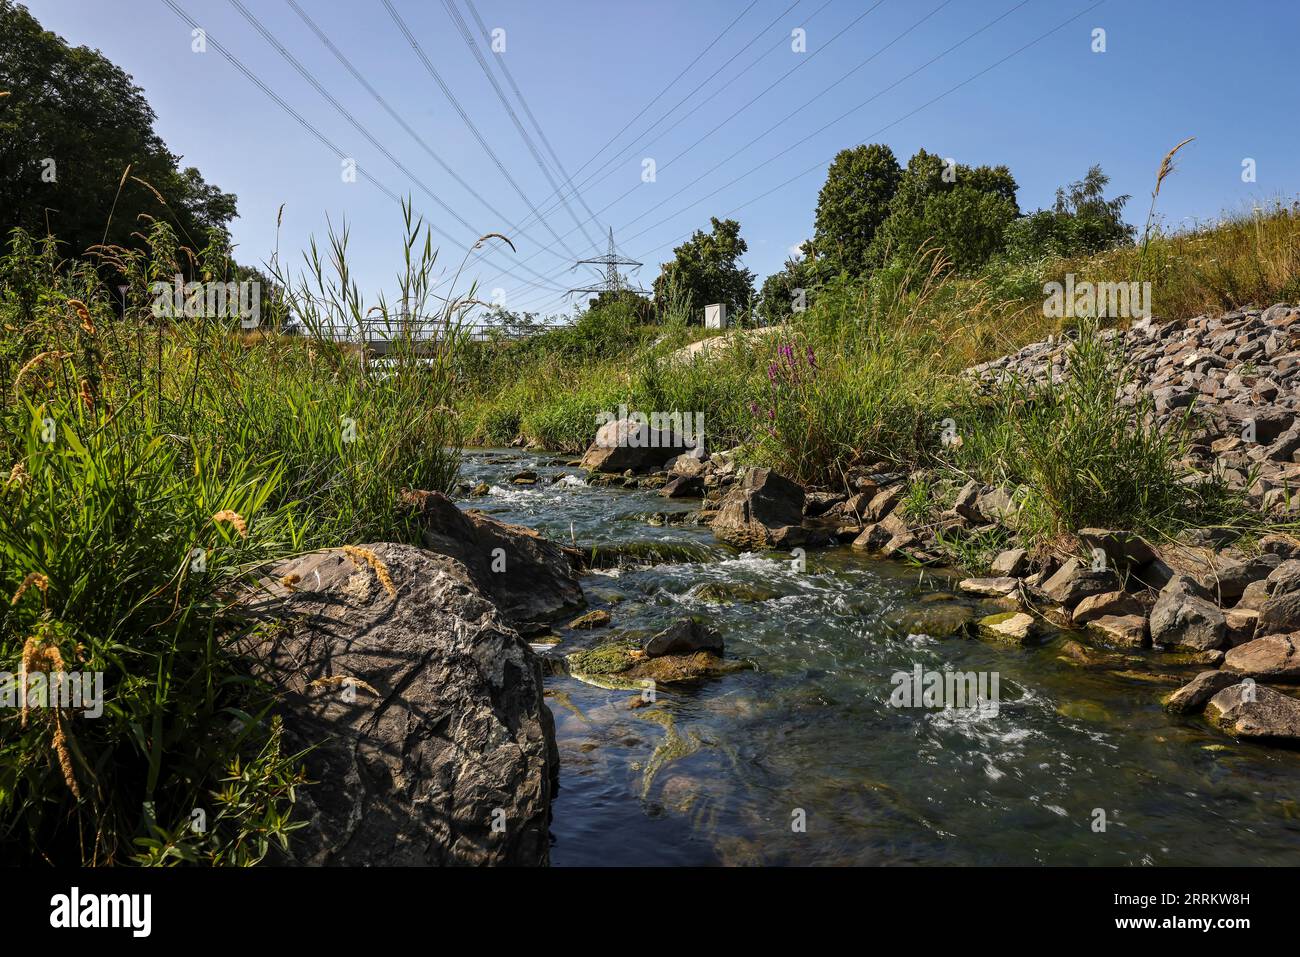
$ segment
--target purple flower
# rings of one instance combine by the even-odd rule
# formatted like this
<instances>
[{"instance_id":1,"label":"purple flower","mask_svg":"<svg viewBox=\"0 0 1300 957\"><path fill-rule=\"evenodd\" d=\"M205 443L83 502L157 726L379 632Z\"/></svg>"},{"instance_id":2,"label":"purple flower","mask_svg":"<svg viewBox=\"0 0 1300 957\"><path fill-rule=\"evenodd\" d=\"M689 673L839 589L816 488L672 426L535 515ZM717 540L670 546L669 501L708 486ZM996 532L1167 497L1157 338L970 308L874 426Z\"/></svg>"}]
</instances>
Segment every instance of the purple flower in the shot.
<instances>
[{"instance_id":1,"label":"purple flower","mask_svg":"<svg viewBox=\"0 0 1300 957\"><path fill-rule=\"evenodd\" d=\"M816 368L815 354L812 346L807 346L807 361L809 366L814 369Z\"/></svg>"}]
</instances>

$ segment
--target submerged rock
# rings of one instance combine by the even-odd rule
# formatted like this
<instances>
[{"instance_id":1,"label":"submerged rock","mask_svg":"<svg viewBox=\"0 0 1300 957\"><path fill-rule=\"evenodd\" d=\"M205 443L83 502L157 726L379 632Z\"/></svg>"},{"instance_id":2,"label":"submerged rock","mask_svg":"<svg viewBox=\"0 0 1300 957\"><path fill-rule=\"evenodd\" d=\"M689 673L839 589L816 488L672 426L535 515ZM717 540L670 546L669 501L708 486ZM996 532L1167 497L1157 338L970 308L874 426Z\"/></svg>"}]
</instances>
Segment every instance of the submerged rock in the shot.
<instances>
[{"instance_id":1,"label":"submerged rock","mask_svg":"<svg viewBox=\"0 0 1300 957\"><path fill-rule=\"evenodd\" d=\"M655 658L673 655L687 655L704 650L720 657L724 650L723 638L719 632L691 618L684 618L676 621L667 628L651 637L646 643L643 650L648 658Z\"/></svg>"},{"instance_id":2,"label":"submerged rock","mask_svg":"<svg viewBox=\"0 0 1300 957\"><path fill-rule=\"evenodd\" d=\"M287 854L288 862L315 865L537 865L547 863L550 803L559 775L552 716L544 703L540 660L480 589L464 565L449 557L407 545L373 544L346 555L340 548L308 554L275 566L264 590L245 600L246 612L267 625L234 646L276 690L289 751L308 748L303 761L312 784L298 791L298 817L308 825L292 837Z\"/></svg>"},{"instance_id":3,"label":"submerged rock","mask_svg":"<svg viewBox=\"0 0 1300 957\"><path fill-rule=\"evenodd\" d=\"M612 618L610 613L602 608L587 613L570 622L568 628L578 630L587 630L605 627L611 623Z\"/></svg>"},{"instance_id":4,"label":"submerged rock","mask_svg":"<svg viewBox=\"0 0 1300 957\"><path fill-rule=\"evenodd\" d=\"M1024 612L1007 612L988 616L979 620L978 629L981 636L994 640L1016 644L1028 644L1039 636L1040 630L1036 619Z\"/></svg>"},{"instance_id":5,"label":"submerged rock","mask_svg":"<svg viewBox=\"0 0 1300 957\"><path fill-rule=\"evenodd\" d=\"M618 688L641 688L641 682L671 683L707 677L716 677L751 668L749 662L726 660L708 651L698 651L688 654L649 657L635 642L624 639L607 643L592 649L574 652L566 656L570 675L605 687Z\"/></svg>"}]
</instances>

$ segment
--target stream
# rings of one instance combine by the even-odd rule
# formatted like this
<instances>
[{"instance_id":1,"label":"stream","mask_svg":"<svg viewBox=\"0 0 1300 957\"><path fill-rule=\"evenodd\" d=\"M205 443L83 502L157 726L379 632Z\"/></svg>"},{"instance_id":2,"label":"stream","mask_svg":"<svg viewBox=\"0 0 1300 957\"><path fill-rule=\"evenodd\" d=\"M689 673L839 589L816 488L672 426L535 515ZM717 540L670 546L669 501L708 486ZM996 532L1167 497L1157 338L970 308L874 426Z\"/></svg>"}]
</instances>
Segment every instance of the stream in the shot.
<instances>
[{"instance_id":1,"label":"stream","mask_svg":"<svg viewBox=\"0 0 1300 957\"><path fill-rule=\"evenodd\" d=\"M529 526L554 540L627 558L627 564L591 572L582 579L590 609L608 609L613 623L606 629L573 632L557 622L558 653L581 650L620 634L650 635L682 616L695 615L723 632L727 658L749 661L753 669L655 689L655 703L632 709L637 690L609 690L570 676L547 678L547 700L555 717L561 762L560 789L553 808L552 865L1300 865L1300 753L1235 742L1208 727L1200 717L1168 714L1158 700L1200 670L1152 651L1126 652L1133 660L1117 671L1080 667L1061 656L1062 635L1030 649L925 633L926 612L976 600L955 597L950 574L867 557L847 547L808 551L804 568L784 553L741 553L717 542L707 528L677 523L699 500L667 500L654 491L588 486L580 469L558 465L554 453L476 449L466 452L461 481L489 483L489 494L457 500L503 521ZM891 707L892 674L930 671L997 673L997 709ZM536 486L514 486L509 479L523 468L539 473Z\"/></svg>"}]
</instances>

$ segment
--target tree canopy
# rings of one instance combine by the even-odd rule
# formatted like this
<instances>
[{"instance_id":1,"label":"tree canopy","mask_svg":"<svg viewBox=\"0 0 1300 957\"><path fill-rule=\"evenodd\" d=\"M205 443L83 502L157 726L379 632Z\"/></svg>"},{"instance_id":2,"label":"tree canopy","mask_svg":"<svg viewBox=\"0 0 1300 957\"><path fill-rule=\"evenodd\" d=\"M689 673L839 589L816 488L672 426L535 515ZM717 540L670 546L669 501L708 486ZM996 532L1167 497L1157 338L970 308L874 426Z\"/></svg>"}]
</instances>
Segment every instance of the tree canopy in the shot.
<instances>
[{"instance_id":1,"label":"tree canopy","mask_svg":"<svg viewBox=\"0 0 1300 957\"><path fill-rule=\"evenodd\" d=\"M878 229L890 213L890 203L898 188L903 173L891 148L883 144L870 144L840 151L828 169L826 181L820 190L815 219L814 248L831 270L857 276L866 272L869 264L868 251Z\"/></svg>"},{"instance_id":2,"label":"tree canopy","mask_svg":"<svg viewBox=\"0 0 1300 957\"><path fill-rule=\"evenodd\" d=\"M675 283L679 292L687 296L697 310L708 304L723 303L732 311L738 310L752 299L754 274L740 264L739 260L747 250L747 243L740 236L740 224L733 219L721 220L711 217L711 232L696 231L689 240L674 249L674 260L664 264L654 284L655 302L661 312L666 308L670 285Z\"/></svg>"},{"instance_id":3,"label":"tree canopy","mask_svg":"<svg viewBox=\"0 0 1300 957\"><path fill-rule=\"evenodd\" d=\"M35 235L57 235L65 254L81 256L88 247L104 240L128 247L140 244L131 234L140 228L138 214L147 213L172 224L182 241L198 250L208 243L213 229L223 234L236 214L236 197L206 182L197 168L180 166L181 158L168 150L153 128L155 114L133 79L96 50L70 46L54 33L44 30L25 8L9 0L0 1L0 93L0 143L0 232L20 226Z\"/></svg>"}]
</instances>

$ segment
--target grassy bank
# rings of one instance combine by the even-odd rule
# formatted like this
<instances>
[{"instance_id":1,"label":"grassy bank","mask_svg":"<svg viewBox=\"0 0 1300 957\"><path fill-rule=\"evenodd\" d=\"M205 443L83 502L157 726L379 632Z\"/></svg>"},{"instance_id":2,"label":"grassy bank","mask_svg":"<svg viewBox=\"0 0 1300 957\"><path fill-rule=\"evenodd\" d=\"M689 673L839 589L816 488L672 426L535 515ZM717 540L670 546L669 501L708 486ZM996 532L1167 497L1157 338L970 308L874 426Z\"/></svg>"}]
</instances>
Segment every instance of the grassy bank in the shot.
<instances>
[{"instance_id":1,"label":"grassy bank","mask_svg":"<svg viewBox=\"0 0 1300 957\"><path fill-rule=\"evenodd\" d=\"M597 313L586 313L575 328L536 337L521 347L498 347L474 365L463 415L472 441L495 444L521 440L572 453L586 447L594 433L597 412L627 407L644 411L702 413L711 448L744 447L748 460L777 469L804 483L838 489L850 470L882 464L908 468L933 467L960 476L1024 486L1037 529L1045 537L1092 522L1153 531L1192 522L1244 520L1238 504L1213 486L1194 493L1176 481L1185 433L1158 434L1144 423L1144 408L1120 407L1116 393L1134 374L1093 335L1083 336L1076 383L1043 392L1012 382L995 396L977 396L961 377L963 369L1089 322L1045 316L1043 284L1073 275L1080 282L1151 282L1153 312L1166 321L1248 305L1300 299L1300 215L1280 205L1186 232L1160 234L1086 258L1021 262L995 261L975 275L955 275L936 251L877 271L864 281L834 280L819 289L812 305L766 336L733 337L727 349L689 362L672 357L693 335L679 324L602 327ZM959 444L942 443L948 421L963 438Z\"/></svg>"},{"instance_id":2,"label":"grassy bank","mask_svg":"<svg viewBox=\"0 0 1300 957\"><path fill-rule=\"evenodd\" d=\"M273 560L308 548L407 536L401 489L449 489L458 468L459 426L451 411L454 348L427 363L400 349L384 370L368 367L336 345L276 331L289 310L309 324L369 312L348 282L345 239L333 236L324 262L313 256L277 301L263 302L261 327L250 334L228 321L156 314L152 285L177 273L220 281L231 266L220 248L185 249L164 224L154 224L143 251L100 247L98 264L60 261L52 241L40 246L16 231L0 266L3 396L0 402L0 590L0 653L3 670L99 672L103 682L103 716L60 707L7 708L0 712L0 856L8 862L253 864L289 837L294 790L303 783L295 755L285 753L264 692L224 650L245 626L232 609L234 598ZM408 290L426 290L434 258L420 225L408 222ZM463 302L444 305L442 318L454 325Z\"/></svg>"}]
</instances>

